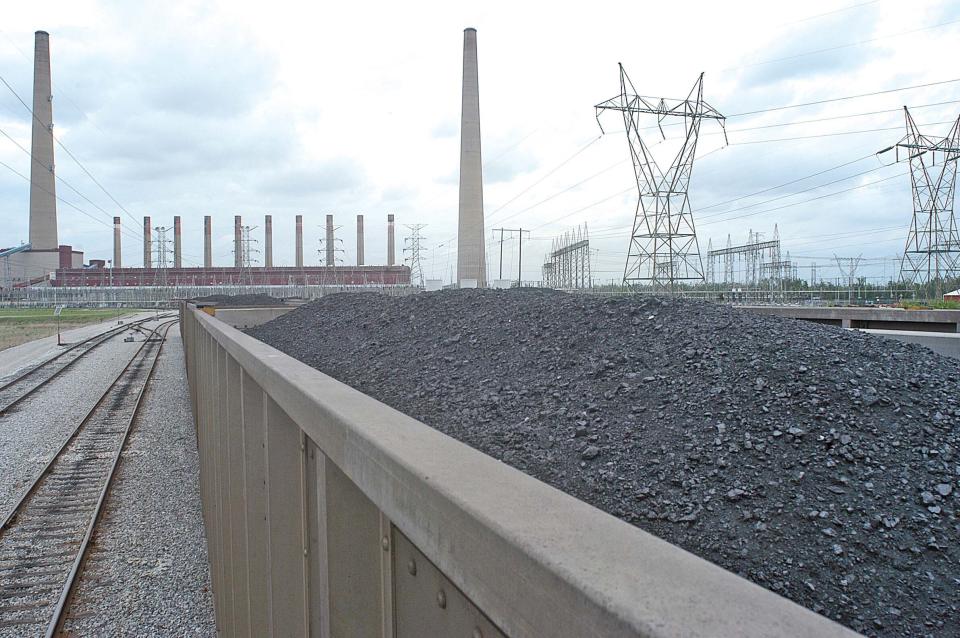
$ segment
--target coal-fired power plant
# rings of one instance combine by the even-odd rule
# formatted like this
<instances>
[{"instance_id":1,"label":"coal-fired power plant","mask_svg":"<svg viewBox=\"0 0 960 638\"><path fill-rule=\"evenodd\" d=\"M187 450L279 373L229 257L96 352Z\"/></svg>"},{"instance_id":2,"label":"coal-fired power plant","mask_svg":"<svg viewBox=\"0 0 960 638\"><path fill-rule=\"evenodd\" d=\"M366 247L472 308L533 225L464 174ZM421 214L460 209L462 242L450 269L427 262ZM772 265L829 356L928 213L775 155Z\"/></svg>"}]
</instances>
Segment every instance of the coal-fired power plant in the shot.
<instances>
[{"instance_id":1,"label":"coal-fired power plant","mask_svg":"<svg viewBox=\"0 0 960 638\"><path fill-rule=\"evenodd\" d=\"M367 265L363 214L357 215L356 265L348 265L332 214L326 215L322 239L324 248L310 265L304 254L304 214L293 215L294 245L273 243L274 214L264 215L263 246L250 233L256 227L242 226L242 215L234 215L232 251L226 237L213 235L213 214L173 214L172 241L162 214L143 215L141 228L124 228L118 215L112 218L112 259L92 259L85 265L83 253L59 243L53 131L54 127L50 45L50 35L44 31L35 32L32 105L33 109L29 205L29 242L0 250L0 266L5 277L0 283L0 290L13 291L33 286L69 287L222 286L315 286L401 286L410 285L410 267L396 265L395 214L388 214L386 229L386 265ZM122 233L142 242L142 258L136 266L137 259L122 258ZM202 240L202 265L192 260L190 245ZM232 265L216 265L231 252ZM292 265L282 265L284 257L294 260Z\"/></svg>"}]
</instances>

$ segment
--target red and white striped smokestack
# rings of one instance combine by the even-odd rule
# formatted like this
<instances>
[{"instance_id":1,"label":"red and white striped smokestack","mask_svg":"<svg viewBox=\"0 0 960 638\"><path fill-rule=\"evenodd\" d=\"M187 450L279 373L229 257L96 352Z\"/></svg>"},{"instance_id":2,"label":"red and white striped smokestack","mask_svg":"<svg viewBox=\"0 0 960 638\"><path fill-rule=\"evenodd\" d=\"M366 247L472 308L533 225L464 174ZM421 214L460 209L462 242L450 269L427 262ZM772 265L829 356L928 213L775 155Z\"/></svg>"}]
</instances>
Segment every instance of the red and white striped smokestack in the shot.
<instances>
[{"instance_id":1,"label":"red and white striped smokestack","mask_svg":"<svg viewBox=\"0 0 960 638\"><path fill-rule=\"evenodd\" d=\"M143 240L143 264L144 268L148 269L152 268L152 250L151 219L148 215L144 217Z\"/></svg>"},{"instance_id":2,"label":"red and white striped smokestack","mask_svg":"<svg viewBox=\"0 0 960 638\"><path fill-rule=\"evenodd\" d=\"M234 244L235 264L235 268L243 268L242 235L242 220L240 215L235 215L235 239Z\"/></svg>"},{"instance_id":3,"label":"red and white striped smokestack","mask_svg":"<svg viewBox=\"0 0 960 638\"><path fill-rule=\"evenodd\" d=\"M391 266L395 265L395 225L394 221L395 219L394 214L388 214L387 218L388 220L387 254L387 265Z\"/></svg>"},{"instance_id":4,"label":"red and white striped smokestack","mask_svg":"<svg viewBox=\"0 0 960 638\"><path fill-rule=\"evenodd\" d=\"M113 250L113 262L112 266L115 268L121 268L121 217L113 217L114 225Z\"/></svg>"},{"instance_id":5,"label":"red and white striped smokestack","mask_svg":"<svg viewBox=\"0 0 960 638\"><path fill-rule=\"evenodd\" d=\"M212 267L212 221L211 216L208 215L204 217L204 267L208 269Z\"/></svg>"},{"instance_id":6,"label":"red and white striped smokestack","mask_svg":"<svg viewBox=\"0 0 960 638\"><path fill-rule=\"evenodd\" d=\"M363 214L357 214L357 265L360 266L364 265L364 239L363 218Z\"/></svg>"},{"instance_id":7,"label":"red and white striped smokestack","mask_svg":"<svg viewBox=\"0 0 960 638\"><path fill-rule=\"evenodd\" d=\"M335 266L334 233L334 223L332 214L326 215L325 238L325 266Z\"/></svg>"},{"instance_id":8,"label":"red and white striped smokestack","mask_svg":"<svg viewBox=\"0 0 960 638\"><path fill-rule=\"evenodd\" d=\"M303 219L302 215L296 215L296 226L295 249L295 263L296 267L301 268L303 267Z\"/></svg>"},{"instance_id":9,"label":"red and white striped smokestack","mask_svg":"<svg viewBox=\"0 0 960 638\"><path fill-rule=\"evenodd\" d=\"M272 235L272 215L265 215L264 230L265 236L264 251L265 267L269 268L273 267Z\"/></svg>"},{"instance_id":10,"label":"red and white striped smokestack","mask_svg":"<svg viewBox=\"0 0 960 638\"><path fill-rule=\"evenodd\" d=\"M174 216L174 268L182 268L182 249L181 226L181 216Z\"/></svg>"}]
</instances>

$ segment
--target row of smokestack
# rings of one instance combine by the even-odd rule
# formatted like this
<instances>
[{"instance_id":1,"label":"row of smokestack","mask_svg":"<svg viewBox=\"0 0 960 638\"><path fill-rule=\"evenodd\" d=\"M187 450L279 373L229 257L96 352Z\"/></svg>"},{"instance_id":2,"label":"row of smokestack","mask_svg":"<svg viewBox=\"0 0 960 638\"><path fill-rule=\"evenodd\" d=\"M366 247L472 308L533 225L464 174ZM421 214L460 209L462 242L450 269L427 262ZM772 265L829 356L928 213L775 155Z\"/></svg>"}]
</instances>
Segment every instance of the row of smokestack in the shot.
<instances>
[{"instance_id":1,"label":"row of smokestack","mask_svg":"<svg viewBox=\"0 0 960 638\"><path fill-rule=\"evenodd\" d=\"M143 223L143 260L144 268L153 268L152 255L153 251L151 218L145 215ZM327 215L325 231L325 265L335 265L335 249L333 215ZM273 267L272 215L266 215L264 223L264 266L268 268ZM243 264L243 237L242 218L236 214L234 226L234 242L235 268L241 268ZM212 268L212 216L204 216L204 268ZM174 216L174 268L182 268L182 245L181 216ZM303 267L303 216L297 214L295 236L295 267ZM387 266L395 266L395 216L388 213ZM121 269L121 217L114 217L114 232L113 267ZM364 231L363 214L357 214L357 266L364 266Z\"/></svg>"}]
</instances>

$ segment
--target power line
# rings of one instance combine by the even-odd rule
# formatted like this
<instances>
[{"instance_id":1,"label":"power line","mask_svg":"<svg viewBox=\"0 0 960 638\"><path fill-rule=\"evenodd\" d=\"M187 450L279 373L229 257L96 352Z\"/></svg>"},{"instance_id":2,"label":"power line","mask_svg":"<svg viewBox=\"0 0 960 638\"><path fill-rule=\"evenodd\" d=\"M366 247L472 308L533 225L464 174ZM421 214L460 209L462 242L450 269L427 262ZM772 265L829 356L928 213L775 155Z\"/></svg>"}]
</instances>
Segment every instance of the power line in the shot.
<instances>
[{"instance_id":1,"label":"power line","mask_svg":"<svg viewBox=\"0 0 960 638\"><path fill-rule=\"evenodd\" d=\"M92 174L68 148L55 136L52 136L55 142L111 200L136 223L139 223L135 216L130 213ZM32 109L20 96L6 80L1 74L0 80L6 87L30 113L34 120L43 125Z\"/></svg>"},{"instance_id":2,"label":"power line","mask_svg":"<svg viewBox=\"0 0 960 638\"><path fill-rule=\"evenodd\" d=\"M59 175L54 172L54 177L76 194L95 208L112 219L113 215L98 205ZM35 158L32 153L28 150L4 130L0 127L0 133L13 143L31 159L31 161L36 163L44 168L40 161ZM142 235L138 235L138 237L142 239Z\"/></svg>"},{"instance_id":3,"label":"power line","mask_svg":"<svg viewBox=\"0 0 960 638\"><path fill-rule=\"evenodd\" d=\"M838 45L804 52L784 57L751 63L724 70L730 70L764 65L787 61L822 53L860 46L886 39L894 38L934 29L960 22L960 18L928 26L892 34L884 35L855 42Z\"/></svg>"},{"instance_id":4,"label":"power line","mask_svg":"<svg viewBox=\"0 0 960 638\"><path fill-rule=\"evenodd\" d=\"M729 115L726 118L740 117L757 114L805 107L875 96L911 90L960 82L960 78L955 79L946 80L902 87L897 87L873 92L820 100L803 103L774 107L742 112Z\"/></svg>"},{"instance_id":5,"label":"power line","mask_svg":"<svg viewBox=\"0 0 960 638\"><path fill-rule=\"evenodd\" d=\"M112 229L112 225L98 217L91 214L69 201L54 193L38 185L37 187L43 191L53 196L62 203L76 210L94 221ZM32 183L29 177L21 173L14 168L0 160L0 166L3 166L29 183Z\"/></svg>"},{"instance_id":6,"label":"power line","mask_svg":"<svg viewBox=\"0 0 960 638\"><path fill-rule=\"evenodd\" d=\"M865 188L903 176L899 174L895 174L872 182L855 186L801 201L772 208L723 219L707 222L700 225L710 225L744 218L764 213L771 212L823 199L863 188Z\"/></svg>"},{"instance_id":7,"label":"power line","mask_svg":"<svg viewBox=\"0 0 960 638\"><path fill-rule=\"evenodd\" d=\"M699 212L738 201L788 186L850 165L858 163L866 159L874 157L874 152L864 156L817 172L812 174L791 180L782 184L764 189L728 200L698 207Z\"/></svg>"},{"instance_id":8,"label":"power line","mask_svg":"<svg viewBox=\"0 0 960 638\"><path fill-rule=\"evenodd\" d=\"M748 209L784 199L815 190L841 182L871 173L886 167L885 165L881 165L822 184L817 185L762 201L749 204L730 210L713 213L705 215L700 215L698 219L708 219Z\"/></svg>"},{"instance_id":9,"label":"power line","mask_svg":"<svg viewBox=\"0 0 960 638\"><path fill-rule=\"evenodd\" d=\"M840 136L878 132L896 130L902 130L902 126L889 127L851 131L818 134L812 135L770 139L753 140L742 142L734 142L729 145L733 146L749 145L762 143L791 141ZM921 124L920 126L933 126L953 123L953 120L934 122Z\"/></svg>"},{"instance_id":10,"label":"power line","mask_svg":"<svg viewBox=\"0 0 960 638\"><path fill-rule=\"evenodd\" d=\"M491 218L498 212L547 179L602 138L602 136L597 136L581 147L575 152L557 165L540 178L531 184L516 195L490 213Z\"/></svg>"}]
</instances>

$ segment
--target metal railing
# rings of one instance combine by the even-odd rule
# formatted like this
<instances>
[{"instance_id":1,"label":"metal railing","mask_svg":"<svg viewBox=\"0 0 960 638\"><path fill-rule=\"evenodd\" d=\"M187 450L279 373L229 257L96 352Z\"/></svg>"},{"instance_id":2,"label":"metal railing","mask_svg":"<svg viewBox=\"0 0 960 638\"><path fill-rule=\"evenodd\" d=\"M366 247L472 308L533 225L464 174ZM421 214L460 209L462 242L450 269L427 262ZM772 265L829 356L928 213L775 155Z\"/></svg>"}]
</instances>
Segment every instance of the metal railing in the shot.
<instances>
[{"instance_id":1,"label":"metal railing","mask_svg":"<svg viewBox=\"0 0 960 638\"><path fill-rule=\"evenodd\" d=\"M575 637L604 636L853 636L853 632L528 476L370 398L186 304L181 307L184 344L200 454L200 483L218 628L224 636L454 636Z\"/></svg>"}]
</instances>

